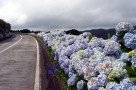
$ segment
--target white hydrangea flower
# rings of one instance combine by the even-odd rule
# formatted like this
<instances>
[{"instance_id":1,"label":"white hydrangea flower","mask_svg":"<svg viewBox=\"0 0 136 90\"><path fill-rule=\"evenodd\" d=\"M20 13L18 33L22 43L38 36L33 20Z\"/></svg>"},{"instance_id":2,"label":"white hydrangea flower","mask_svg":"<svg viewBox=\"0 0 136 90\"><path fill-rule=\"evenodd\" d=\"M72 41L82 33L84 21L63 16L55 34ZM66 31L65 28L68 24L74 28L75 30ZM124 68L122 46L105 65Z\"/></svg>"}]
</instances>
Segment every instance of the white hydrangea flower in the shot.
<instances>
[{"instance_id":1,"label":"white hydrangea flower","mask_svg":"<svg viewBox=\"0 0 136 90\"><path fill-rule=\"evenodd\" d=\"M118 25L116 27L116 31L120 31L118 32L123 31L127 31L134 30L133 26L131 24L127 22L122 22L118 23Z\"/></svg>"},{"instance_id":2,"label":"white hydrangea flower","mask_svg":"<svg viewBox=\"0 0 136 90\"><path fill-rule=\"evenodd\" d=\"M84 38L89 37L87 36L93 35L89 32L83 32L85 33L81 34Z\"/></svg>"},{"instance_id":3,"label":"white hydrangea flower","mask_svg":"<svg viewBox=\"0 0 136 90\"><path fill-rule=\"evenodd\" d=\"M118 59L121 61L125 62L129 60L128 53L122 53L120 58Z\"/></svg>"},{"instance_id":4,"label":"white hydrangea flower","mask_svg":"<svg viewBox=\"0 0 136 90\"><path fill-rule=\"evenodd\" d=\"M106 90L116 90L116 86L119 85L115 82L109 82L106 86Z\"/></svg>"},{"instance_id":5,"label":"white hydrangea flower","mask_svg":"<svg viewBox=\"0 0 136 90\"><path fill-rule=\"evenodd\" d=\"M80 80L79 82L78 80L76 87L77 85L77 90L83 90L84 86L85 86L86 82L82 80Z\"/></svg>"}]
</instances>

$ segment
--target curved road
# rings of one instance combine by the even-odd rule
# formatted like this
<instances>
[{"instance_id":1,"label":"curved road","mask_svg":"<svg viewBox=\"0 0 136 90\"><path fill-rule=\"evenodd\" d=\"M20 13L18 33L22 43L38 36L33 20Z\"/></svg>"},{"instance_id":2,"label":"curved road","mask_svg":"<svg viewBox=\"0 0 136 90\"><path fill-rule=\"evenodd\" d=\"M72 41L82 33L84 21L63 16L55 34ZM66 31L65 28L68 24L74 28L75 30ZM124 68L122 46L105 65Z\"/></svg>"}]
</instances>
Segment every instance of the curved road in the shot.
<instances>
[{"instance_id":1,"label":"curved road","mask_svg":"<svg viewBox=\"0 0 136 90\"><path fill-rule=\"evenodd\" d=\"M0 42L0 90L34 90L35 80L36 67L37 55L37 45L35 39L27 35L16 35L14 38Z\"/></svg>"}]
</instances>

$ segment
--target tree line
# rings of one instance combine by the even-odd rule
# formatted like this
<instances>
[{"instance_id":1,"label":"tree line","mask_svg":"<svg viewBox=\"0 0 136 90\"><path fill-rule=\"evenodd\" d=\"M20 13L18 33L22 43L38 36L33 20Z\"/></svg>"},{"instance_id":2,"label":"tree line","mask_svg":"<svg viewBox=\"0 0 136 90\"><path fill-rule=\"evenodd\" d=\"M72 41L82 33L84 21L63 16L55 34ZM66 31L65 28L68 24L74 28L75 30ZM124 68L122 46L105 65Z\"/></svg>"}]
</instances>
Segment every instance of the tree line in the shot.
<instances>
[{"instance_id":1,"label":"tree line","mask_svg":"<svg viewBox=\"0 0 136 90\"><path fill-rule=\"evenodd\" d=\"M6 38L11 36L10 29L11 31L11 25L5 21L1 19L0 20L0 39Z\"/></svg>"}]
</instances>

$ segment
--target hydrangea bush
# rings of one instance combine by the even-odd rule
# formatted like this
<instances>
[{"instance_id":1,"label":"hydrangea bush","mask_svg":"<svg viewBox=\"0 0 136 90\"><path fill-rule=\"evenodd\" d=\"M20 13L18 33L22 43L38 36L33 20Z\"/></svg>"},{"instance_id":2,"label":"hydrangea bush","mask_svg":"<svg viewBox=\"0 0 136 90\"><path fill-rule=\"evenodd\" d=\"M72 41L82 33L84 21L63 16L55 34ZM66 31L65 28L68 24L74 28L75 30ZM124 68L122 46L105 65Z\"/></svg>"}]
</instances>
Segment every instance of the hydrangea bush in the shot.
<instances>
[{"instance_id":1,"label":"hydrangea bush","mask_svg":"<svg viewBox=\"0 0 136 90\"><path fill-rule=\"evenodd\" d=\"M136 88L136 84L133 82L136 81L136 68L136 34L134 29L131 24L125 22L121 22L116 26L116 30L118 34L112 36L112 38L110 39L105 40L101 38L93 37L90 41L90 33L86 32L82 34L77 36L75 35L68 35L66 34L62 31L51 31L50 33L46 33L42 32L37 35L38 37L42 38L46 45L51 47L54 52L54 56L55 60L57 60L60 66L65 72L67 74L68 74L69 79L67 81L68 86L76 86L78 90L84 90L84 87L86 87L90 90L135 90ZM118 40L122 39L124 40L124 44L127 48L131 48L133 50L129 52L123 52L121 49L121 45ZM123 31L123 32L126 31L122 37L122 38L119 37L119 33ZM77 78L82 77L82 80Z\"/></svg>"}]
</instances>

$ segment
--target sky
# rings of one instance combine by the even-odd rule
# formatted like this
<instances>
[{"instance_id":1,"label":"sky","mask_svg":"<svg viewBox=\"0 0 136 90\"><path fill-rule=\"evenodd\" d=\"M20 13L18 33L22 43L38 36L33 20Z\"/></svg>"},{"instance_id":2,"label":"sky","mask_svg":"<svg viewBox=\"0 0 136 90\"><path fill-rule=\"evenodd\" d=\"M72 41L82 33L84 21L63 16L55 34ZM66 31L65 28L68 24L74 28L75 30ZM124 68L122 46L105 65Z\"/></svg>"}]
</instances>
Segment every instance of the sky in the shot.
<instances>
[{"instance_id":1,"label":"sky","mask_svg":"<svg viewBox=\"0 0 136 90\"><path fill-rule=\"evenodd\" d=\"M33 30L43 30L47 31L51 30L62 29L66 30L75 28L76 29L81 30L85 30L95 28L114 28L118 23L122 21L126 21L132 24L132 25L136 25L136 0L0 0L0 19L2 19L10 23L12 27L12 29L20 29L27 28Z\"/></svg>"}]
</instances>

